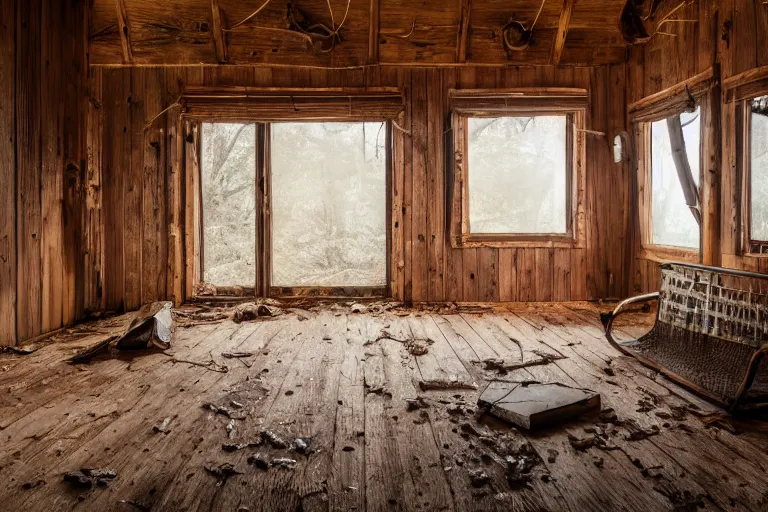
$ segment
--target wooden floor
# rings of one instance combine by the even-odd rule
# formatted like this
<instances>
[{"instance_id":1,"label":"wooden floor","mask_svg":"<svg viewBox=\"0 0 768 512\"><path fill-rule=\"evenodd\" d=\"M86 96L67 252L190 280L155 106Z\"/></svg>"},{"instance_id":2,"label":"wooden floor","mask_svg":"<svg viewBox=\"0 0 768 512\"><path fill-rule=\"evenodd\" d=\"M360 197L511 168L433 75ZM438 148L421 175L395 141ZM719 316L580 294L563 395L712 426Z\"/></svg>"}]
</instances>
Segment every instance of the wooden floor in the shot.
<instances>
[{"instance_id":1,"label":"wooden floor","mask_svg":"<svg viewBox=\"0 0 768 512\"><path fill-rule=\"evenodd\" d=\"M272 319L236 324L230 321L179 326L169 352L96 360L84 365L68 365L67 358L125 323L125 318L105 320L66 332L30 355L0 354L0 510L220 510L224 511L337 510L552 510L759 510L768 503L768 438L758 432L762 424L721 417L719 411L616 352L603 340L596 307L585 302L551 305L513 305L461 310L351 312L345 305L290 311ZM533 435L518 432L477 411L476 400L488 380L555 381L601 392L604 413ZM83 468L111 468L118 474L107 486L90 490L74 489L63 481L63 473ZM265 445L226 452L222 445L255 442L266 428L293 444L297 437L310 438L310 455ZM268 463L277 458L296 459L296 467L261 469L248 461L258 454ZM230 462L237 474L222 479L207 471ZM236 420L202 407L207 403L228 407ZM496 366L481 361L500 358L512 370L502 375ZM420 386L450 388L423 391ZM425 345L426 354L411 355ZM408 404L420 395L424 401Z\"/></svg>"}]
</instances>

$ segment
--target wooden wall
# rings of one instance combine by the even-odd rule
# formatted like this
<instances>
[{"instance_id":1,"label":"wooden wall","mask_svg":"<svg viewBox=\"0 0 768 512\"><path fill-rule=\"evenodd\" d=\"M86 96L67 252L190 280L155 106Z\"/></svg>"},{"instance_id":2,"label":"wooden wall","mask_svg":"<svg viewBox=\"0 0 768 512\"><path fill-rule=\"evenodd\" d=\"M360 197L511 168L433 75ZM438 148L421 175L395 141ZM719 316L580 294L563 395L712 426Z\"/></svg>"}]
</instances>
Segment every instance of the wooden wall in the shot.
<instances>
[{"instance_id":1,"label":"wooden wall","mask_svg":"<svg viewBox=\"0 0 768 512\"><path fill-rule=\"evenodd\" d=\"M78 284L83 267L82 259L80 202L85 142L81 139L86 96L84 88L87 69L86 29L88 23L84 0L5 0L0 5L0 345L12 344L71 323L83 313L82 289Z\"/></svg>"},{"instance_id":2,"label":"wooden wall","mask_svg":"<svg viewBox=\"0 0 768 512\"><path fill-rule=\"evenodd\" d=\"M768 64L768 6L761 0L698 0L683 8L673 18L697 20L692 23L667 23L663 30L675 35L657 35L647 45L632 48L627 68L628 102L632 102L665 89L697 74L714 65L719 65L722 79ZM715 211L719 218L719 233L709 233L720 241L713 263L727 267L768 273L768 260L739 256L739 229L736 212L739 191L736 181L736 133L735 104L721 101L719 127L721 146L721 160L711 165L709 172L719 173L719 201ZM658 289L660 278L657 261L636 258L633 263L632 292L639 293ZM635 254L639 253L639 237L635 237ZM637 215L633 215L634 223L638 222ZM636 223L634 232L640 234ZM713 129L718 130L716 121Z\"/></svg>"},{"instance_id":3,"label":"wooden wall","mask_svg":"<svg viewBox=\"0 0 768 512\"><path fill-rule=\"evenodd\" d=\"M168 184L177 178L175 115L164 115L145 131L146 122L175 100L184 85L241 85L283 87L398 86L405 91L407 108L404 128L410 135L395 130L395 172L392 209L393 215L392 293L396 298L418 301L460 300L465 301L549 301L623 297L628 289L629 235L629 167L613 163L607 140L625 125L625 68L624 64L589 68L544 66L537 67L429 69L385 67L362 70L324 70L253 67L91 68L91 93L100 108L91 110L88 129L94 168L101 169L104 260L104 308L109 309L132 309L147 301L174 295L174 284L181 279L176 245L184 230L179 228L177 203ZM447 238L446 220L444 136L448 88L493 88L546 85L584 87L591 91L587 129L605 132L609 138L587 135L586 183L587 241L585 249L452 249ZM99 216L98 201L94 202L87 215Z\"/></svg>"}]
</instances>

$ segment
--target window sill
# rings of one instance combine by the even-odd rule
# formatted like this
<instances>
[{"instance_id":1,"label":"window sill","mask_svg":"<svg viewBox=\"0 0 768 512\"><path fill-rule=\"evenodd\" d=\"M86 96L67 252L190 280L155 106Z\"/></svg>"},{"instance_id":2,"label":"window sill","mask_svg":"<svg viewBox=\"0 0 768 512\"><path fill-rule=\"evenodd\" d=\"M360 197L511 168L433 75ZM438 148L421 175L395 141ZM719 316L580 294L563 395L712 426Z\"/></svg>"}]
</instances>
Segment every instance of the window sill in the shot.
<instances>
[{"instance_id":1,"label":"window sill","mask_svg":"<svg viewBox=\"0 0 768 512\"><path fill-rule=\"evenodd\" d=\"M695 249L689 249L678 247L656 245L641 247L637 258L661 263L678 262L698 263L701 261L699 250Z\"/></svg>"},{"instance_id":2,"label":"window sill","mask_svg":"<svg viewBox=\"0 0 768 512\"><path fill-rule=\"evenodd\" d=\"M464 236L453 239L452 247L457 249L480 248L572 248L578 248L577 242L572 236L548 235L476 235L464 235Z\"/></svg>"}]
</instances>

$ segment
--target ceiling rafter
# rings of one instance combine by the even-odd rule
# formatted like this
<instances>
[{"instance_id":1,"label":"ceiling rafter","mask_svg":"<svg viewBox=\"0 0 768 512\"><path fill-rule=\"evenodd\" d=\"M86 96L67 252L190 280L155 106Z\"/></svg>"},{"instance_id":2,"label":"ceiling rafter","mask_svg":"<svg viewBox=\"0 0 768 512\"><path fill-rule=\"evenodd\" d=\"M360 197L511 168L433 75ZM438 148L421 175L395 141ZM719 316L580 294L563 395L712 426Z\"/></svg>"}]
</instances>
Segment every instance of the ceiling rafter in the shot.
<instances>
[{"instance_id":1,"label":"ceiling rafter","mask_svg":"<svg viewBox=\"0 0 768 512\"><path fill-rule=\"evenodd\" d=\"M465 63L467 56L468 34L470 18L471 5L470 0L461 0L460 15L460 19L457 42L457 55L456 60L460 63Z\"/></svg>"},{"instance_id":2,"label":"ceiling rafter","mask_svg":"<svg viewBox=\"0 0 768 512\"><path fill-rule=\"evenodd\" d=\"M577 0L563 0L563 5L560 14L556 36L552 52L552 63L556 65L560 62L565 45L568 31L574 6Z\"/></svg>"},{"instance_id":3,"label":"ceiling rafter","mask_svg":"<svg viewBox=\"0 0 768 512\"><path fill-rule=\"evenodd\" d=\"M218 4L218 0L211 0L213 28L212 33L214 41L216 56L218 63L226 63L228 60L226 39L222 19L223 14Z\"/></svg>"},{"instance_id":4,"label":"ceiling rafter","mask_svg":"<svg viewBox=\"0 0 768 512\"><path fill-rule=\"evenodd\" d=\"M115 0L116 6L118 25L122 49L123 59L123 64L131 64L133 60L131 44L131 37L127 13L124 0Z\"/></svg>"}]
</instances>

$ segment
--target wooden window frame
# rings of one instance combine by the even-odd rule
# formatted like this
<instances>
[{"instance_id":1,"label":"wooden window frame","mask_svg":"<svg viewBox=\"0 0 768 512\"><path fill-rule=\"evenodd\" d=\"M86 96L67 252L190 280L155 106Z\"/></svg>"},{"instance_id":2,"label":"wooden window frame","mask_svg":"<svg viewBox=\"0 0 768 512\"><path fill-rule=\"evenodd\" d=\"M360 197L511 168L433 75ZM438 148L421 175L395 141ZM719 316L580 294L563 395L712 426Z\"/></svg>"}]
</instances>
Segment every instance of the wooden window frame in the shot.
<instances>
[{"instance_id":1,"label":"wooden window frame","mask_svg":"<svg viewBox=\"0 0 768 512\"><path fill-rule=\"evenodd\" d=\"M182 161L182 189L185 277L184 300L217 299L236 299L308 297L327 298L387 298L391 293L393 227L391 210L393 174L393 123L403 114L399 104L404 105L401 94L393 88L369 88L365 90L341 89L305 89L191 88L188 102L183 97L179 123L182 133L184 157ZM282 287L271 285L272 263L271 236L270 124L275 122L384 122L386 129L386 195L385 200L386 222L386 273L384 286L341 286L337 287L307 286ZM256 265L254 286L213 286L207 290L201 286L203 273L203 242L201 169L202 141L202 123L252 123L256 125ZM323 102L327 100L328 108L324 111ZM292 108L285 108L286 101Z\"/></svg>"},{"instance_id":2,"label":"wooden window frame","mask_svg":"<svg viewBox=\"0 0 768 512\"><path fill-rule=\"evenodd\" d=\"M740 150L737 154L737 168L739 172L740 200L740 206L739 210L740 220L739 224L741 233L741 255L760 258L768 258L768 240L757 240L752 237L752 192L751 169L751 110L749 104L752 99L763 96L768 95L768 82L763 88L752 90L754 96L739 100L736 108L737 138L737 146Z\"/></svg>"},{"instance_id":3,"label":"wooden window frame","mask_svg":"<svg viewBox=\"0 0 768 512\"><path fill-rule=\"evenodd\" d=\"M628 105L628 114L632 127L637 184L640 245L638 256L643 259L659 262L679 261L697 263L716 264L715 254L719 249L719 223L716 216L709 215L710 210L717 209L716 191L718 186L719 174L715 172L704 173L704 168L711 159L719 160L719 112L720 94L718 84L718 69L710 68L685 81ZM694 107L700 107L699 186L699 203L702 219L699 229L699 249L654 244L652 226L652 169L651 124L692 109Z\"/></svg>"},{"instance_id":4,"label":"wooden window frame","mask_svg":"<svg viewBox=\"0 0 768 512\"><path fill-rule=\"evenodd\" d=\"M640 212L641 256L645 259L661 262L674 261L681 261L697 263L701 262L701 250L703 234L703 226L699 224L699 248L695 249L679 246L672 246L653 243L653 193L652 180L653 176L652 159L652 121L636 123L635 128L636 151L638 152L639 163L638 168L639 199L638 203ZM700 188L703 181L703 161L701 157L698 172ZM704 132L704 123L700 124L700 140L703 140ZM703 146L700 142L699 152L702 154ZM703 116L703 105L698 105L702 110L699 115Z\"/></svg>"},{"instance_id":5,"label":"wooden window frame","mask_svg":"<svg viewBox=\"0 0 768 512\"><path fill-rule=\"evenodd\" d=\"M583 89L557 88L524 88L500 90L449 90L451 105L452 149L454 154L448 158L453 161L449 203L451 207L450 237L452 248L475 248L479 247L508 248L522 247L531 248L579 248L585 246L585 173L583 167L586 146L585 135L587 91ZM468 120L474 118L554 116L567 116L566 137L567 152L566 187L566 233L474 233L470 232L469 209Z\"/></svg>"}]
</instances>

